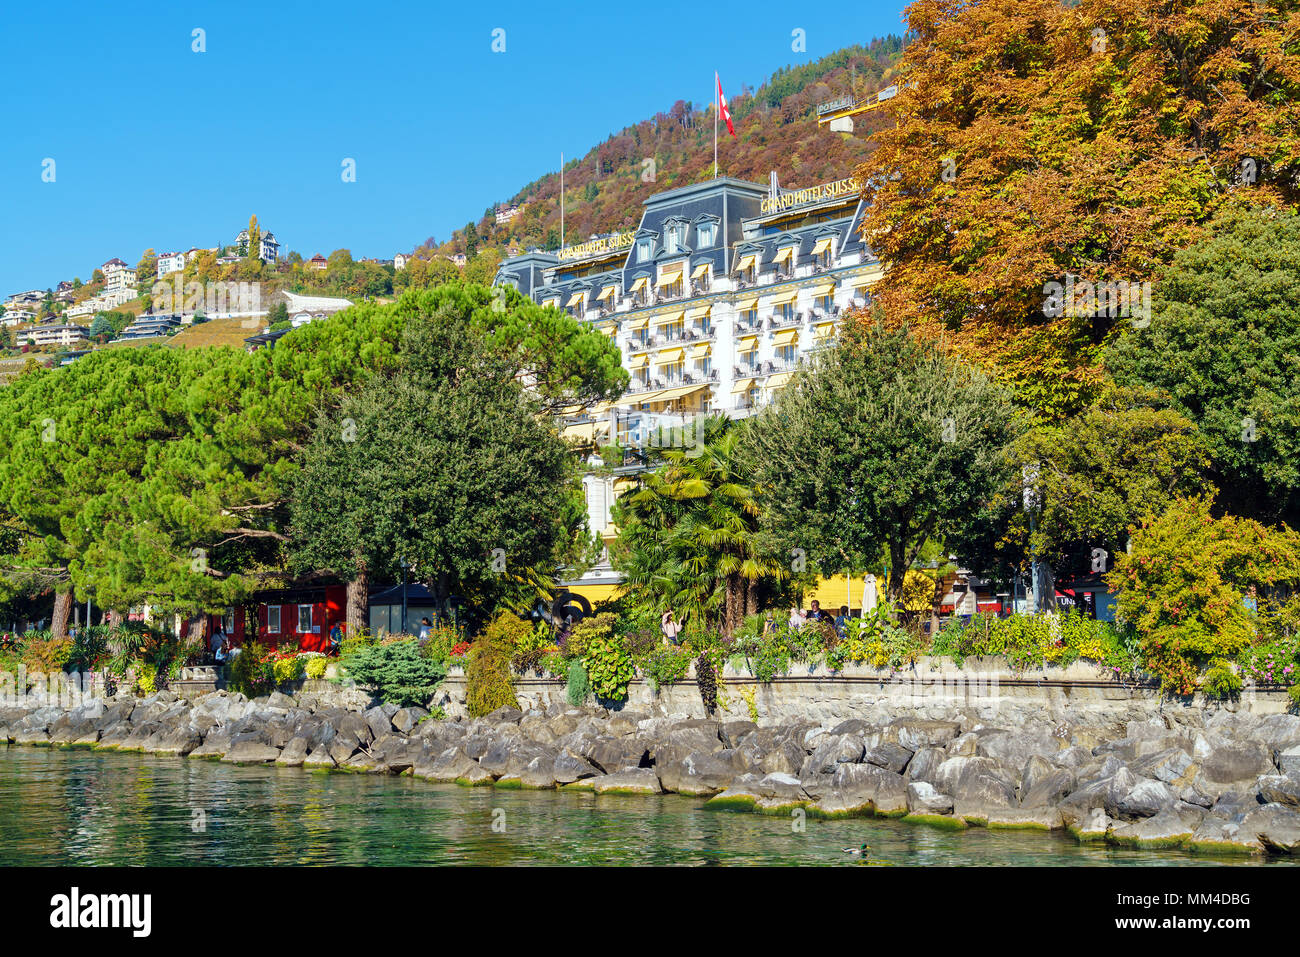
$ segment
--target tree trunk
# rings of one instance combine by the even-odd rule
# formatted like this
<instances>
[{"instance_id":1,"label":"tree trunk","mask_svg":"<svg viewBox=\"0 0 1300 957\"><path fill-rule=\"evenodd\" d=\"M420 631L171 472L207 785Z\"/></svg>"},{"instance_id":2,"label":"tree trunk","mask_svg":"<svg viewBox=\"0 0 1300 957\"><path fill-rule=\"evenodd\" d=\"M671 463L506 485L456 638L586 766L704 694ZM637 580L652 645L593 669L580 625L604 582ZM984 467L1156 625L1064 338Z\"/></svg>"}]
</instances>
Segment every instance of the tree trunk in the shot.
<instances>
[{"instance_id":1,"label":"tree trunk","mask_svg":"<svg viewBox=\"0 0 1300 957\"><path fill-rule=\"evenodd\" d=\"M745 616L757 614L759 610L758 605L758 585L756 580L750 579L746 582L745 597Z\"/></svg>"},{"instance_id":2,"label":"tree trunk","mask_svg":"<svg viewBox=\"0 0 1300 957\"><path fill-rule=\"evenodd\" d=\"M71 586L56 592L51 623L51 634L53 638L60 639L68 637L68 621L71 613L73 598Z\"/></svg>"},{"instance_id":3,"label":"tree trunk","mask_svg":"<svg viewBox=\"0 0 1300 957\"><path fill-rule=\"evenodd\" d=\"M368 625L368 600L369 578L368 569L364 561L357 561L357 576L348 582L346 593L346 629L349 636L360 634Z\"/></svg>"},{"instance_id":4,"label":"tree trunk","mask_svg":"<svg viewBox=\"0 0 1300 957\"><path fill-rule=\"evenodd\" d=\"M208 618L206 614L200 612L194 617L188 619L184 641L181 652L186 659L197 654L201 656L206 654L208 650L207 629Z\"/></svg>"}]
</instances>

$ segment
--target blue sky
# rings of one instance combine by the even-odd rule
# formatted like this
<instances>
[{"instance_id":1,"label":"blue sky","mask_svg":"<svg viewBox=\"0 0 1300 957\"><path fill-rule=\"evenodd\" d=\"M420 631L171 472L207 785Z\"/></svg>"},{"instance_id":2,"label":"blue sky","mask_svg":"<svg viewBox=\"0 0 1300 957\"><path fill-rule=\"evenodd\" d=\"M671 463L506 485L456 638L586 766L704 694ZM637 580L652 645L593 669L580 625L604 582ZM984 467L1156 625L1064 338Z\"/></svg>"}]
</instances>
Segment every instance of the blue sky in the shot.
<instances>
[{"instance_id":1,"label":"blue sky","mask_svg":"<svg viewBox=\"0 0 1300 957\"><path fill-rule=\"evenodd\" d=\"M623 126L667 109L679 98L708 104L716 69L730 97L780 67L813 59L846 45L901 31L903 1L808 8L759 0L734 7L690 3L514 4L281 3L23 3L6 8L5 147L0 153L0 295L80 277L114 255L133 265L147 247L162 251L231 242L252 213L289 250L308 256L344 247L361 256L391 257L433 235L440 240L537 177L558 168L559 152L575 157ZM356 183L344 183L340 175L345 157L356 161ZM792 30L805 30L807 52L792 52ZM495 28L505 29L505 53L491 51ZM192 51L194 28L205 30L206 52ZM41 181L46 158L54 160L54 182Z\"/></svg>"}]
</instances>

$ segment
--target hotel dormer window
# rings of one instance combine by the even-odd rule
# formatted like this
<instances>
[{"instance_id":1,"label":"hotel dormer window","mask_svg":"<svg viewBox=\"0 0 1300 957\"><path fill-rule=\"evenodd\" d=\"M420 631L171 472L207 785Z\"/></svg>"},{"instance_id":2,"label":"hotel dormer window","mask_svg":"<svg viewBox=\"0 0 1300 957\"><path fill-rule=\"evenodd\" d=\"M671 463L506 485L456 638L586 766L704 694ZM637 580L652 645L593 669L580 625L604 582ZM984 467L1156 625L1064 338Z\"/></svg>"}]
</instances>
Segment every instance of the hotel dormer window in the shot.
<instances>
[{"instance_id":1,"label":"hotel dormer window","mask_svg":"<svg viewBox=\"0 0 1300 957\"><path fill-rule=\"evenodd\" d=\"M665 251L670 255L680 252L685 245L686 233L686 223L670 223L665 228Z\"/></svg>"},{"instance_id":2,"label":"hotel dormer window","mask_svg":"<svg viewBox=\"0 0 1300 957\"><path fill-rule=\"evenodd\" d=\"M651 258L652 250L652 241L649 239L644 239L637 242L637 262L646 262Z\"/></svg>"},{"instance_id":3,"label":"hotel dormer window","mask_svg":"<svg viewBox=\"0 0 1300 957\"><path fill-rule=\"evenodd\" d=\"M717 230L716 224L710 223L702 223L697 228L697 243L700 248L705 248L713 246L716 240Z\"/></svg>"}]
</instances>

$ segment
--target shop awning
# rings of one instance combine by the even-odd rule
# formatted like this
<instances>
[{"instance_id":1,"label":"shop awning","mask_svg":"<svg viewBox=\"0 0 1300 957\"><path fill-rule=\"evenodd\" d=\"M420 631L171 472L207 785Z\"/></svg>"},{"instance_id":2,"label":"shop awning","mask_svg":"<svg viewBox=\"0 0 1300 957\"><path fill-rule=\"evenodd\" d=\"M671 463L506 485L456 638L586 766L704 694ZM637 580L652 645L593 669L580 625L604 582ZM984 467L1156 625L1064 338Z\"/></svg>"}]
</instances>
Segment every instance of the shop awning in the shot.
<instances>
[{"instance_id":1,"label":"shop awning","mask_svg":"<svg viewBox=\"0 0 1300 957\"><path fill-rule=\"evenodd\" d=\"M798 289L784 291L777 294L770 300L769 305L774 306L778 306L792 302L797 298Z\"/></svg>"},{"instance_id":2,"label":"shop awning","mask_svg":"<svg viewBox=\"0 0 1300 957\"><path fill-rule=\"evenodd\" d=\"M712 347L708 344L700 344L692 347L689 358L696 359L710 356Z\"/></svg>"},{"instance_id":3,"label":"shop awning","mask_svg":"<svg viewBox=\"0 0 1300 957\"><path fill-rule=\"evenodd\" d=\"M649 316L640 316L629 321L628 326L628 331L639 331L646 328L649 322Z\"/></svg>"},{"instance_id":4,"label":"shop awning","mask_svg":"<svg viewBox=\"0 0 1300 957\"><path fill-rule=\"evenodd\" d=\"M705 275L709 271L710 263L704 262L696 265L691 274L691 279L698 279Z\"/></svg>"},{"instance_id":5,"label":"shop awning","mask_svg":"<svg viewBox=\"0 0 1300 957\"><path fill-rule=\"evenodd\" d=\"M836 237L832 236L824 236L816 240L812 250L812 255L819 255L829 250Z\"/></svg>"},{"instance_id":6,"label":"shop awning","mask_svg":"<svg viewBox=\"0 0 1300 957\"><path fill-rule=\"evenodd\" d=\"M754 309L758 301L758 296L752 296L737 301L735 307L738 312L745 312Z\"/></svg>"},{"instance_id":7,"label":"shop awning","mask_svg":"<svg viewBox=\"0 0 1300 957\"><path fill-rule=\"evenodd\" d=\"M769 377L766 381L765 385L770 390L776 390L785 386L793 376L793 372L777 373Z\"/></svg>"},{"instance_id":8,"label":"shop awning","mask_svg":"<svg viewBox=\"0 0 1300 957\"><path fill-rule=\"evenodd\" d=\"M779 264L791 258L795 249L795 245L788 245L781 248L777 253L773 261Z\"/></svg>"},{"instance_id":9,"label":"shop awning","mask_svg":"<svg viewBox=\"0 0 1300 957\"><path fill-rule=\"evenodd\" d=\"M643 276L635 280L630 290L633 293L639 292L648 287L649 281L649 277Z\"/></svg>"},{"instance_id":10,"label":"shop awning","mask_svg":"<svg viewBox=\"0 0 1300 957\"><path fill-rule=\"evenodd\" d=\"M686 314L686 319L692 321L703 318L709 315L712 305L698 307L688 310Z\"/></svg>"},{"instance_id":11,"label":"shop awning","mask_svg":"<svg viewBox=\"0 0 1300 957\"><path fill-rule=\"evenodd\" d=\"M661 274L655 287L661 289L667 286L672 285L681 280L684 268L681 264L677 266L665 268Z\"/></svg>"},{"instance_id":12,"label":"shop awning","mask_svg":"<svg viewBox=\"0 0 1300 957\"><path fill-rule=\"evenodd\" d=\"M597 297L597 301L602 301L612 296L616 292L617 286L614 284L610 284L603 287L601 291Z\"/></svg>"},{"instance_id":13,"label":"shop awning","mask_svg":"<svg viewBox=\"0 0 1300 957\"><path fill-rule=\"evenodd\" d=\"M753 378L744 378L736 381L731 390L733 394L739 394L747 392L755 381Z\"/></svg>"},{"instance_id":14,"label":"shop awning","mask_svg":"<svg viewBox=\"0 0 1300 957\"><path fill-rule=\"evenodd\" d=\"M773 341L774 346L780 347L792 344L797 341L798 333L798 329L786 329L778 331L774 336Z\"/></svg>"},{"instance_id":15,"label":"shop awning","mask_svg":"<svg viewBox=\"0 0 1300 957\"><path fill-rule=\"evenodd\" d=\"M561 437L567 441L590 442L594 440L596 430L598 423L593 422L566 427L561 433Z\"/></svg>"},{"instance_id":16,"label":"shop awning","mask_svg":"<svg viewBox=\"0 0 1300 957\"><path fill-rule=\"evenodd\" d=\"M829 281L814 286L810 291L814 298L824 296L832 293L836 285L835 281Z\"/></svg>"},{"instance_id":17,"label":"shop awning","mask_svg":"<svg viewBox=\"0 0 1300 957\"><path fill-rule=\"evenodd\" d=\"M585 295L585 290L581 290L574 293L567 302L567 306L571 307L577 304L583 300Z\"/></svg>"},{"instance_id":18,"label":"shop awning","mask_svg":"<svg viewBox=\"0 0 1300 957\"><path fill-rule=\"evenodd\" d=\"M655 394L651 401L658 402L675 400L702 390L708 387L708 385L698 384L669 389Z\"/></svg>"},{"instance_id":19,"label":"shop awning","mask_svg":"<svg viewBox=\"0 0 1300 957\"><path fill-rule=\"evenodd\" d=\"M656 359L656 364L663 365L678 362L683 360L685 353L684 348L677 348L665 350L657 354Z\"/></svg>"},{"instance_id":20,"label":"shop awning","mask_svg":"<svg viewBox=\"0 0 1300 957\"><path fill-rule=\"evenodd\" d=\"M754 264L757 258L757 253L750 253L741 257L736 265L735 269L741 271L751 268Z\"/></svg>"}]
</instances>

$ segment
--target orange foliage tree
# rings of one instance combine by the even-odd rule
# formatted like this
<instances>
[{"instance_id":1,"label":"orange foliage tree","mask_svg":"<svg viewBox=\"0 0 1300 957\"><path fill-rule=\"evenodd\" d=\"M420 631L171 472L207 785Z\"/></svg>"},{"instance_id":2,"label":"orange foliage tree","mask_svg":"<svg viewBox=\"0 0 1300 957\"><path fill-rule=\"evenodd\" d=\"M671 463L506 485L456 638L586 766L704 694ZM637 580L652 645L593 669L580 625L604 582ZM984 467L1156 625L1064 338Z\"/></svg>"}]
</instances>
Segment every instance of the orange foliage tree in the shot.
<instances>
[{"instance_id":1,"label":"orange foliage tree","mask_svg":"<svg viewBox=\"0 0 1300 957\"><path fill-rule=\"evenodd\" d=\"M863 231L889 270L873 293L890 321L949 338L959 350L996 368L1023 402L1051 418L1071 414L1090 401L1101 378L1099 352L1142 315L1140 285L1130 316L1085 301L1053 317L1047 303L1048 283L1140 283L1153 280L1175 252L1197 237L1208 218L1225 203L1294 205L1300 192L1300 12L1292 0L1083 0L1071 8L1053 0L918 0L906 10L912 39L904 54L899 93L886 106L895 123L877 135L877 148L859 169L871 206Z\"/></svg>"}]
</instances>

